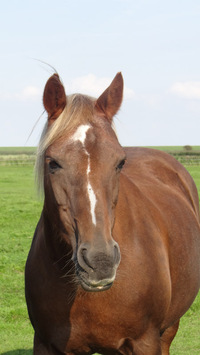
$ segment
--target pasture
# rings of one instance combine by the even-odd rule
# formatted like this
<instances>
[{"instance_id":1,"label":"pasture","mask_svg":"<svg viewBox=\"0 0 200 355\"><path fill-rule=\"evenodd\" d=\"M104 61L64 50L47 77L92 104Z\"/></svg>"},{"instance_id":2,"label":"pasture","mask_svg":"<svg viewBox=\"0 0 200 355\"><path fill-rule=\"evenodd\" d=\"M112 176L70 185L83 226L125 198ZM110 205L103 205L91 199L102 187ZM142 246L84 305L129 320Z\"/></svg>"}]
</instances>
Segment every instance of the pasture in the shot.
<instances>
[{"instance_id":1,"label":"pasture","mask_svg":"<svg viewBox=\"0 0 200 355\"><path fill-rule=\"evenodd\" d=\"M32 344L33 332L28 318L24 296L24 267L27 255L31 242L33 233L41 211L42 203L37 196L34 180L34 169L33 164L35 153L35 149L27 148L26 149L0 148L0 204L1 208L0 219L0 354L9 355L28 355L32 354ZM200 294L199 294L189 311L182 319L178 333L173 343L171 350L172 355L196 355L200 353L200 339L199 335L200 325ZM200 165L192 163L188 160L187 168L193 177L200 193ZM199 148L192 151L199 151Z\"/></svg>"}]
</instances>

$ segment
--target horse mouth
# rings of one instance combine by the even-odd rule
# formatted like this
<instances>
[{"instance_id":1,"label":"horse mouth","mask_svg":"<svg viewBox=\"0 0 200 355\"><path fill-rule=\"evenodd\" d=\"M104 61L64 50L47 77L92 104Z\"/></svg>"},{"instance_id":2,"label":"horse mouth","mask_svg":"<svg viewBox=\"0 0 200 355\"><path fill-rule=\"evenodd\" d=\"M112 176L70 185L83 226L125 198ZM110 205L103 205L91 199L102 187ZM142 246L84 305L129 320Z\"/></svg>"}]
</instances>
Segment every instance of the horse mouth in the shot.
<instances>
[{"instance_id":1,"label":"horse mouth","mask_svg":"<svg viewBox=\"0 0 200 355\"><path fill-rule=\"evenodd\" d=\"M94 282L87 280L83 275L82 277L81 273L77 273L78 279L81 286L85 291L90 292L99 292L108 290L112 285L114 280L102 280L98 282Z\"/></svg>"},{"instance_id":2,"label":"horse mouth","mask_svg":"<svg viewBox=\"0 0 200 355\"><path fill-rule=\"evenodd\" d=\"M105 291L107 290L112 286L113 282L103 285L96 285L87 283L81 279L80 278L80 283L83 289L88 292L96 292Z\"/></svg>"}]
</instances>

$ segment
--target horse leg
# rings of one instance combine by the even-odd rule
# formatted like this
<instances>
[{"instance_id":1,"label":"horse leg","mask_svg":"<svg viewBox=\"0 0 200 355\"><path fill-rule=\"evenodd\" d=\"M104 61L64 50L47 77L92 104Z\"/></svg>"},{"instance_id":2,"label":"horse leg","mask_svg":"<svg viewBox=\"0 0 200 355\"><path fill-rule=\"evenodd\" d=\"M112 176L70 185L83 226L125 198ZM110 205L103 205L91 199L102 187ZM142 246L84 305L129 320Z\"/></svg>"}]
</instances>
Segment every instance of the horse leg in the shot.
<instances>
[{"instance_id":1,"label":"horse leg","mask_svg":"<svg viewBox=\"0 0 200 355\"><path fill-rule=\"evenodd\" d=\"M34 338L34 342L33 355L59 355L63 354L56 349L51 346L46 345L42 342L41 341L37 335L35 334Z\"/></svg>"},{"instance_id":2,"label":"horse leg","mask_svg":"<svg viewBox=\"0 0 200 355\"><path fill-rule=\"evenodd\" d=\"M52 354L44 344L40 341L39 337L35 334L34 339L33 355L50 355Z\"/></svg>"},{"instance_id":3,"label":"horse leg","mask_svg":"<svg viewBox=\"0 0 200 355\"><path fill-rule=\"evenodd\" d=\"M134 347L134 351L133 354L138 355L162 355L161 346L159 341L157 340L152 342L147 340L147 341L144 342L144 341L140 343L141 342L137 342Z\"/></svg>"},{"instance_id":4,"label":"horse leg","mask_svg":"<svg viewBox=\"0 0 200 355\"><path fill-rule=\"evenodd\" d=\"M160 340L159 332L156 329L150 328L147 332L143 334L140 338L136 340L129 338L121 339L120 343L120 347L118 349L119 353L125 355L155 355L162 355Z\"/></svg>"},{"instance_id":5,"label":"horse leg","mask_svg":"<svg viewBox=\"0 0 200 355\"><path fill-rule=\"evenodd\" d=\"M170 327L166 329L163 333L161 337L161 343L162 355L169 355L169 349L172 342L178 330L179 324L179 319L177 322Z\"/></svg>"}]
</instances>

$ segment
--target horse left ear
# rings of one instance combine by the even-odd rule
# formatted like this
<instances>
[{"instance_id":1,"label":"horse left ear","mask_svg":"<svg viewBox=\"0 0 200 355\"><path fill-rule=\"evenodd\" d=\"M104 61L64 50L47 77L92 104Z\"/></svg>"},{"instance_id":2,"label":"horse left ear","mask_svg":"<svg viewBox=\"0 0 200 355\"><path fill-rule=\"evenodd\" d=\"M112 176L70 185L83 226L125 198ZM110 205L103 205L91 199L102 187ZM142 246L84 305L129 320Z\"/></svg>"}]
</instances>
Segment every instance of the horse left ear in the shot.
<instances>
[{"instance_id":1,"label":"horse left ear","mask_svg":"<svg viewBox=\"0 0 200 355\"><path fill-rule=\"evenodd\" d=\"M65 91L63 86L58 75L59 74L53 74L48 80L45 87L43 97L43 103L46 110L48 114L48 118L50 124L51 123L61 114L65 107L67 102Z\"/></svg>"},{"instance_id":2,"label":"horse left ear","mask_svg":"<svg viewBox=\"0 0 200 355\"><path fill-rule=\"evenodd\" d=\"M109 86L97 100L95 106L96 111L102 116L102 115L108 119L111 122L114 115L116 114L120 107L122 102L123 94L123 78L121 73L119 71Z\"/></svg>"}]
</instances>

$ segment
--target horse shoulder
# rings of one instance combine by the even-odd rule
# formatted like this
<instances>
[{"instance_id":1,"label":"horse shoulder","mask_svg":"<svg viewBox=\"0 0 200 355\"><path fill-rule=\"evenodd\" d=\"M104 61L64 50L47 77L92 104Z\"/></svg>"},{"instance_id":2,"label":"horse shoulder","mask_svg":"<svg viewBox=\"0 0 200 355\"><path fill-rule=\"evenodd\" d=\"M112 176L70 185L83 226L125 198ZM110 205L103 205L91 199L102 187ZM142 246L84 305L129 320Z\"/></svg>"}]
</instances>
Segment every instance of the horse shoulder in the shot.
<instances>
[{"instance_id":1,"label":"horse shoulder","mask_svg":"<svg viewBox=\"0 0 200 355\"><path fill-rule=\"evenodd\" d=\"M192 302L198 292L200 276L200 264L198 256L200 252L200 233L198 199L197 191L193 181L188 172L172 157L157 151L140 148L127 148L127 163L121 177L119 199L119 207L117 205L116 232L123 236L123 242L120 246L122 254L122 261L126 250L125 259L132 255L132 260L137 260L132 262L134 272L132 277L137 279L137 272L141 278L149 277L156 292L167 292L168 296L167 301L169 307L165 319L165 324L176 318L180 318ZM186 290L188 286L194 291L188 294ZM143 271L140 267L139 260L142 260ZM155 282L154 277L159 281L159 287ZM182 300L180 304L180 294Z\"/></svg>"}]
</instances>

